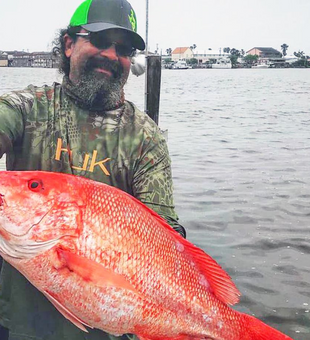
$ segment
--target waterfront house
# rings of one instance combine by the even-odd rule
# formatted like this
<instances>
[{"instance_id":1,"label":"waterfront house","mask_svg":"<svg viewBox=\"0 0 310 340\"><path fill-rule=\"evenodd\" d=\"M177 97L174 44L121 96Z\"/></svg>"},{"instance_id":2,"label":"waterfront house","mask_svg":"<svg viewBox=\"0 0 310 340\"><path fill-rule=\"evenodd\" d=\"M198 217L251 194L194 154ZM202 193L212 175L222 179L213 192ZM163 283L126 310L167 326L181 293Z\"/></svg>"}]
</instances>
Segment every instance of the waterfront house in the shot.
<instances>
[{"instance_id":1,"label":"waterfront house","mask_svg":"<svg viewBox=\"0 0 310 340\"><path fill-rule=\"evenodd\" d=\"M32 55L33 58L32 67L49 68L53 68L56 61L51 52L33 52Z\"/></svg>"},{"instance_id":2,"label":"waterfront house","mask_svg":"<svg viewBox=\"0 0 310 340\"><path fill-rule=\"evenodd\" d=\"M7 51L8 56L10 61L10 66L13 67L31 67L32 65L32 58L31 53L22 51Z\"/></svg>"},{"instance_id":3,"label":"waterfront house","mask_svg":"<svg viewBox=\"0 0 310 340\"><path fill-rule=\"evenodd\" d=\"M253 65L253 67L261 68L278 67L284 67L288 66L285 59L282 57L282 53L273 48L267 47L255 47L245 53L247 53L247 55L258 55L259 57L257 61L257 64Z\"/></svg>"},{"instance_id":4,"label":"waterfront house","mask_svg":"<svg viewBox=\"0 0 310 340\"><path fill-rule=\"evenodd\" d=\"M13 67L20 67L53 68L57 68L59 62L58 58L53 55L52 52L33 52L31 53L22 51L7 51L8 59L8 66Z\"/></svg>"},{"instance_id":5,"label":"waterfront house","mask_svg":"<svg viewBox=\"0 0 310 340\"><path fill-rule=\"evenodd\" d=\"M4 52L0 52L0 67L8 67L8 54Z\"/></svg>"},{"instance_id":6,"label":"waterfront house","mask_svg":"<svg viewBox=\"0 0 310 340\"><path fill-rule=\"evenodd\" d=\"M282 58L282 53L273 48L267 47L255 47L246 52L247 55L257 55L261 58Z\"/></svg>"},{"instance_id":7,"label":"waterfront house","mask_svg":"<svg viewBox=\"0 0 310 340\"><path fill-rule=\"evenodd\" d=\"M228 53L222 53L221 49L217 50L213 50L210 48L202 50L203 49L200 49L195 51L194 56L198 61L198 64L203 64L207 63L211 64L215 63L219 60L229 60L230 54Z\"/></svg>"},{"instance_id":8,"label":"waterfront house","mask_svg":"<svg viewBox=\"0 0 310 340\"><path fill-rule=\"evenodd\" d=\"M176 47L172 52L171 57L172 61L187 60L188 60L194 57L193 51L188 47Z\"/></svg>"}]
</instances>

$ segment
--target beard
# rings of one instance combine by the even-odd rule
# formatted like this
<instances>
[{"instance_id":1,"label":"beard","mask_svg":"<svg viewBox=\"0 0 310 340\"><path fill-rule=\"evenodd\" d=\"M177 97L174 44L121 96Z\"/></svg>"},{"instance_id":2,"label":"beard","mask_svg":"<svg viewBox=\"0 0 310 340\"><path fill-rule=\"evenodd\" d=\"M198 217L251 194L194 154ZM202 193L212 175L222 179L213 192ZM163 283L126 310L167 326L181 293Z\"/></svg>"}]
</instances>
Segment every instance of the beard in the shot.
<instances>
[{"instance_id":1,"label":"beard","mask_svg":"<svg viewBox=\"0 0 310 340\"><path fill-rule=\"evenodd\" d=\"M93 57L88 59L79 74L78 80L70 84L70 90L85 107L103 110L109 110L117 108L124 102L123 88L127 79L127 75L125 74L123 66L117 61L113 61L105 57ZM103 68L111 73L110 75L96 71L96 68Z\"/></svg>"}]
</instances>

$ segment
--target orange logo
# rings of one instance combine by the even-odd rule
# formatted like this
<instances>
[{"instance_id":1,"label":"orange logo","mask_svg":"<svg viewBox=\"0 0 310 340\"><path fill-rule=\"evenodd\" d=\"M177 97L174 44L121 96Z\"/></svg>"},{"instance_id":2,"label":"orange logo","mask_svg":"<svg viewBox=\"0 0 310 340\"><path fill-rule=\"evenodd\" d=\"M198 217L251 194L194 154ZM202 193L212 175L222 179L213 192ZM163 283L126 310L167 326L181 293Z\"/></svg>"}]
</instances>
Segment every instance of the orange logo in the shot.
<instances>
[{"instance_id":1,"label":"orange logo","mask_svg":"<svg viewBox=\"0 0 310 340\"><path fill-rule=\"evenodd\" d=\"M68 153L71 168L79 171L88 171L93 172L96 166L99 166L105 175L110 176L110 174L104 164L110 160L111 160L111 158L107 158L103 160L99 161L96 161L98 152L94 150L91 157L88 153L85 155L82 167L78 167L73 165L72 158L72 151L69 146L69 145L65 148L63 147L61 138L58 138L55 159L59 161L60 161L62 152L64 152ZM89 171L87 168L88 168L88 164L89 166ZM90 162L90 166L89 164L89 160Z\"/></svg>"}]
</instances>

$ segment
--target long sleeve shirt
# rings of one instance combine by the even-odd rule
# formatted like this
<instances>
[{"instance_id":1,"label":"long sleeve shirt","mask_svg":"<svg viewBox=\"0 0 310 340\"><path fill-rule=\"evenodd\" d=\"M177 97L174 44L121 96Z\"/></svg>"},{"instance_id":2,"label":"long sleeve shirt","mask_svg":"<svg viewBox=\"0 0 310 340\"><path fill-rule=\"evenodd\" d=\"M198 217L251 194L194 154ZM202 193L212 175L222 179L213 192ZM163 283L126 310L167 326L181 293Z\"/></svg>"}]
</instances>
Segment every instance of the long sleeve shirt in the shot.
<instances>
[{"instance_id":1,"label":"long sleeve shirt","mask_svg":"<svg viewBox=\"0 0 310 340\"><path fill-rule=\"evenodd\" d=\"M85 177L117 187L134 196L163 217L173 227L185 237L185 229L178 224L173 202L173 191L170 160L165 140L156 124L144 113L138 110L135 105L127 101L119 109L103 112L86 110L76 105L60 84L55 83L51 86L35 87L31 85L23 91L16 91L0 97L0 157L6 152L7 170L40 170L67 173ZM32 337L37 340L68 339L85 339L78 330L64 319L26 279L8 264L4 262L0 279L0 323L9 328L11 333L19 339ZM86 339L104 339L100 333L91 332ZM52 325L45 327L42 319L43 315L47 315Z\"/></svg>"}]
</instances>

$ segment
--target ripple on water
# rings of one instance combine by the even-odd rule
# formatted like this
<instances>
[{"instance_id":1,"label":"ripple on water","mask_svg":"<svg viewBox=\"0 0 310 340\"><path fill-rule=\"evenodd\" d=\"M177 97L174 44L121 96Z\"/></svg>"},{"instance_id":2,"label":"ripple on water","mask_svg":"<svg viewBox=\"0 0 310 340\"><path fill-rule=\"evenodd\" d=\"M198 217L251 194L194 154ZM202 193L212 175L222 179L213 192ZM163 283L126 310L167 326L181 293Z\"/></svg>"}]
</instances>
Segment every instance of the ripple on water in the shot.
<instances>
[{"instance_id":1,"label":"ripple on water","mask_svg":"<svg viewBox=\"0 0 310 340\"><path fill-rule=\"evenodd\" d=\"M235 308L256 316L297 340L309 340L309 307L302 304L309 303L310 261L309 236L310 179L309 93L310 83L309 70L287 69L245 70L221 70L217 73L210 70L162 71L160 114L160 127L168 130L168 144L171 157L175 191L175 204L182 224L186 227L188 238L214 257L231 276L242 293L241 302ZM38 85L45 82L51 83L59 77L55 70L37 69L2 69L0 71L0 93L10 90L24 88L30 83ZM144 77L130 77L125 89L126 96L140 108L144 108Z\"/></svg>"}]
</instances>

